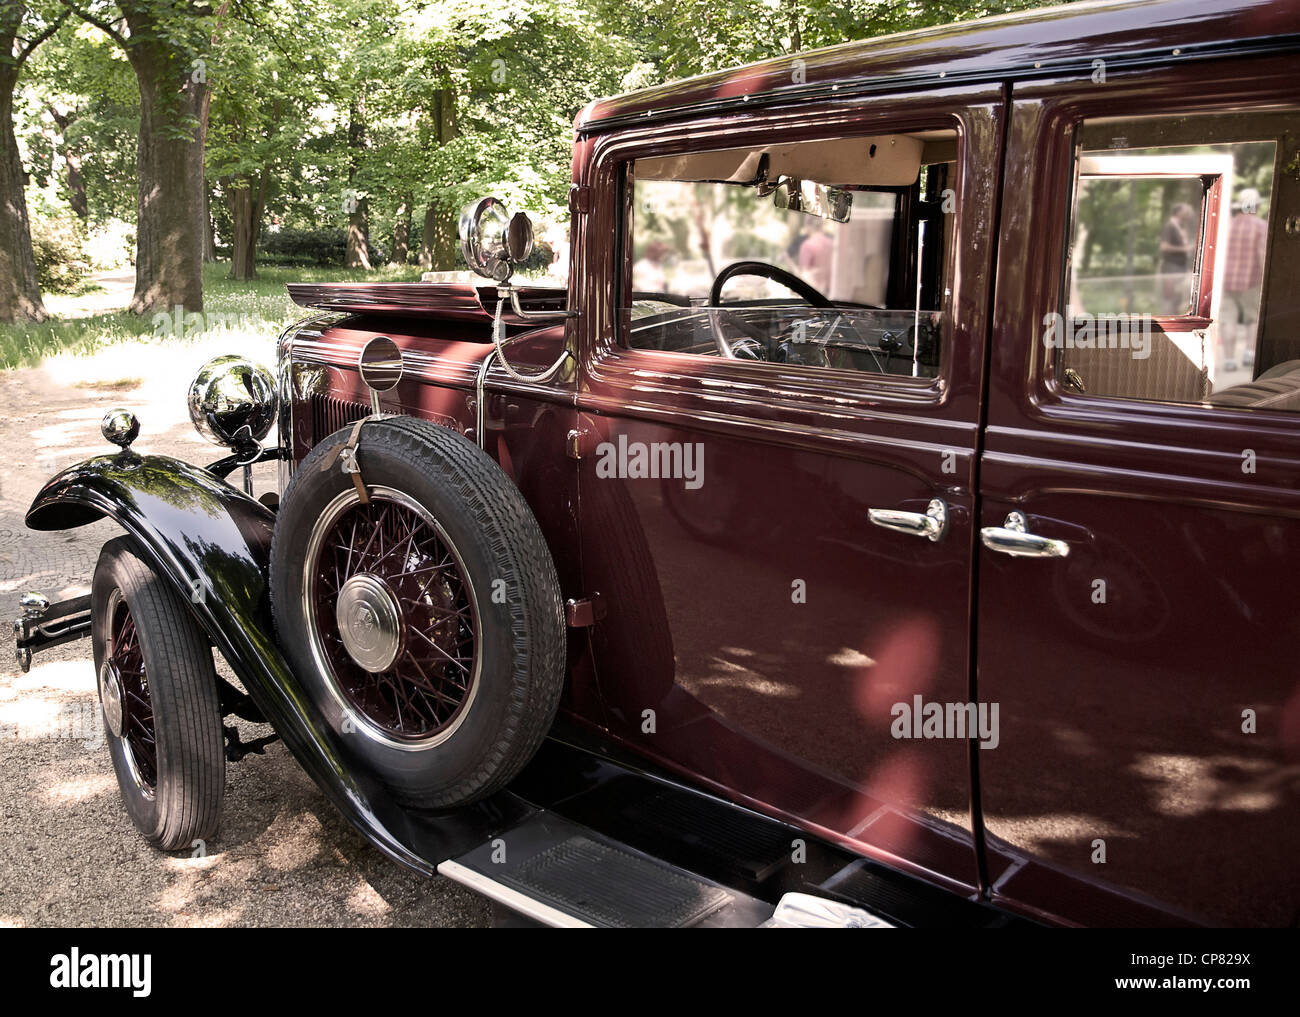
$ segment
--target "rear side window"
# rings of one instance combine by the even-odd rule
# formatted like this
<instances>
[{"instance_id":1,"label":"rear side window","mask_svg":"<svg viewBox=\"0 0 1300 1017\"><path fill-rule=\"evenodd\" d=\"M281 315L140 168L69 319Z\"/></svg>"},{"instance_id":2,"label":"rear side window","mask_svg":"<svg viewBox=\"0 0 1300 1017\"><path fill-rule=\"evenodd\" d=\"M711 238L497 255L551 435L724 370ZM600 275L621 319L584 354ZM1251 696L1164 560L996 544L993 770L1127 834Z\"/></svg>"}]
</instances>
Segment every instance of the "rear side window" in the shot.
<instances>
[{"instance_id":1,"label":"rear side window","mask_svg":"<svg viewBox=\"0 0 1300 1017\"><path fill-rule=\"evenodd\" d=\"M1044 318L1043 339L1054 354L1057 380L1066 391L1090 395L1236 408L1300 411L1300 351L1294 223L1300 220L1300 176L1297 172L1300 112L1239 113L1083 121L1077 132L1075 174L1063 309Z\"/></svg>"}]
</instances>

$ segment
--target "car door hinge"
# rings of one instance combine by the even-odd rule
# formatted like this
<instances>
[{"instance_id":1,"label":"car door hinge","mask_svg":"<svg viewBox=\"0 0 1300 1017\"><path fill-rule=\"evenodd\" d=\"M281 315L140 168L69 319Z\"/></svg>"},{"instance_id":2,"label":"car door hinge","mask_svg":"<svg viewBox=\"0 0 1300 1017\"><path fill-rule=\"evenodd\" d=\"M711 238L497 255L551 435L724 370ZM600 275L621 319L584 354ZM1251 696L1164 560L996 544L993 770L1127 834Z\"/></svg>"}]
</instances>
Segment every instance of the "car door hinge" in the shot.
<instances>
[{"instance_id":1,"label":"car door hinge","mask_svg":"<svg viewBox=\"0 0 1300 1017\"><path fill-rule=\"evenodd\" d=\"M602 595L598 592L594 592L589 597L567 600L565 604L565 611L567 626L574 628L589 627L606 617L606 609Z\"/></svg>"},{"instance_id":2,"label":"car door hinge","mask_svg":"<svg viewBox=\"0 0 1300 1017\"><path fill-rule=\"evenodd\" d=\"M590 187L583 185L572 184L569 190L568 201L570 214L584 214L590 211Z\"/></svg>"}]
</instances>

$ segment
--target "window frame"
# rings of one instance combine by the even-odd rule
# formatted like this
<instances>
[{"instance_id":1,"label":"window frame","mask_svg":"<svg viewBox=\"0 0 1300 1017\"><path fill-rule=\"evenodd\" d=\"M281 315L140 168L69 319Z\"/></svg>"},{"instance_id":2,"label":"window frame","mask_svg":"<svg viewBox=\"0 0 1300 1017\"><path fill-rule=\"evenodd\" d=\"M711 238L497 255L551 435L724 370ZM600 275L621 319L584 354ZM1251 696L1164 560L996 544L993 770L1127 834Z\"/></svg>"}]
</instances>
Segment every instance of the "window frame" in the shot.
<instances>
[{"instance_id":1,"label":"window frame","mask_svg":"<svg viewBox=\"0 0 1300 1017\"><path fill-rule=\"evenodd\" d=\"M773 143L773 128L760 123L739 123L717 134L680 130L668 138L640 139L633 136L614 143L600 156L613 163L612 170L616 178L616 207L614 276L612 313L613 335L607 351L622 356L645 356L665 361L665 369L674 361L699 365L695 372L718 370L718 374L762 381L763 376L789 378L793 371L819 388L829 386L840 390L877 391L909 401L940 402L945 396L953 366L961 250L957 241L944 254L945 261L940 278L947 281L945 302L941 307L940 360L934 377L922 378L851 369L796 366L760 361L731 360L706 355L632 347L628 341L632 289L634 190L627 182L637 159L694 151L709 151ZM778 141L787 141L938 130L952 131L957 148L954 172L946 185L960 195L968 173L968 153L959 106L943 113L930 110L909 111L905 102L888 103L883 117L866 122L811 115L802 123L781 128ZM910 214L920 180L908 187L880 189L901 191L899 214ZM895 230L895 245L901 240L913 256L916 248L909 231ZM952 214L961 216L961 202Z\"/></svg>"},{"instance_id":2,"label":"window frame","mask_svg":"<svg viewBox=\"0 0 1300 1017\"><path fill-rule=\"evenodd\" d=\"M1153 169L1142 172L1125 172L1120 164L1126 157L1117 153L1113 156L1099 154L1097 150L1083 150L1080 136L1086 122L1082 121L1075 128L1076 169L1066 228L1067 253L1063 287L1065 299L1061 307L1068 308L1069 286L1075 272L1073 242L1079 219L1080 187L1084 179L1122 178L1131 180L1146 179L1201 179L1203 196L1193 277L1197 287L1194 305L1188 312L1174 315L1150 315L1153 325L1168 333L1189 332L1207 328L1214 322L1214 288L1218 250L1225 237L1227 224L1221 213L1224 173L1192 173L1172 169ZM1213 156L1131 156L1127 158L1167 164L1175 160L1213 160ZM1096 318L1111 318L1120 312L1097 312ZM1085 168L1087 162L1093 163L1091 169Z\"/></svg>"}]
</instances>

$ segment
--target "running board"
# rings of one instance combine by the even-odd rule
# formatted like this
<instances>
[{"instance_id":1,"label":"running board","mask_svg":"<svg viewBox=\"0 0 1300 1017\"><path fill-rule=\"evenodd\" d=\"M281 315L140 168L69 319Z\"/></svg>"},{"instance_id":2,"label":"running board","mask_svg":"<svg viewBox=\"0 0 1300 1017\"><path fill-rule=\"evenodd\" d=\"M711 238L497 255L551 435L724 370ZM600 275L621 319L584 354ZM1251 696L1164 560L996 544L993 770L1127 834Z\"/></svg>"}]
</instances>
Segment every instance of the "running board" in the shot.
<instances>
[{"instance_id":1,"label":"running board","mask_svg":"<svg viewBox=\"0 0 1300 1017\"><path fill-rule=\"evenodd\" d=\"M1000 927L1031 924L991 906L925 883L779 821L684 784L670 775L553 736L510 787L510 794L528 809L500 813L498 823L466 827L456 839L444 837L437 871L492 900L499 920L564 927Z\"/></svg>"},{"instance_id":2,"label":"running board","mask_svg":"<svg viewBox=\"0 0 1300 1017\"><path fill-rule=\"evenodd\" d=\"M440 863L439 873L468 887L521 916L546 926L569 928L612 927L756 927L773 917L772 905L651 856L549 812L543 810L460 857Z\"/></svg>"}]
</instances>

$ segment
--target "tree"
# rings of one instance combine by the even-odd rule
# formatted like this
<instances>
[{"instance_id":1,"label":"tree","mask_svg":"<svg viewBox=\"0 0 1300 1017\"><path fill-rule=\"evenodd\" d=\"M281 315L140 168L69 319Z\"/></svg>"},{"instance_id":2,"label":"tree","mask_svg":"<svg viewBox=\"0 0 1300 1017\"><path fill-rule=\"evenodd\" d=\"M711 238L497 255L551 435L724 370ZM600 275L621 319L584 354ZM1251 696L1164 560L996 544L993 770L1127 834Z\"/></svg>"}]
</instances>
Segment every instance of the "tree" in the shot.
<instances>
[{"instance_id":1,"label":"tree","mask_svg":"<svg viewBox=\"0 0 1300 1017\"><path fill-rule=\"evenodd\" d=\"M128 62L112 40L91 26L78 20L69 20L32 55L24 74L19 111L20 141L27 153L29 178L43 188L47 184L56 156L63 156L60 195L87 227L101 225L113 220L134 221L137 198L136 173L136 140L139 128L138 86Z\"/></svg>"},{"instance_id":2,"label":"tree","mask_svg":"<svg viewBox=\"0 0 1300 1017\"><path fill-rule=\"evenodd\" d=\"M259 245L268 208L298 169L299 160L311 154L303 152L303 142L318 129L310 113L319 100L322 87L330 87L312 68L325 62L326 47L322 43L320 7L305 13L301 1L269 0L255 13L248 7L236 7L222 31L221 51L211 77L211 117L206 149L208 177L216 182L230 217L231 279L254 279Z\"/></svg>"},{"instance_id":3,"label":"tree","mask_svg":"<svg viewBox=\"0 0 1300 1017\"><path fill-rule=\"evenodd\" d=\"M140 101L137 165L138 175L136 286L129 310L141 315L180 306L189 311L202 310L202 260L206 219L204 193L202 116L207 84L212 9L206 4L183 0L63 0L76 15L105 33L123 49L136 76Z\"/></svg>"},{"instance_id":4,"label":"tree","mask_svg":"<svg viewBox=\"0 0 1300 1017\"><path fill-rule=\"evenodd\" d=\"M42 321L47 317L39 289L24 188L26 180L14 127L14 91L24 65L36 47L56 31L66 15L60 12L51 17L49 11L12 0L0 0L0 321L11 323L20 320Z\"/></svg>"}]
</instances>

